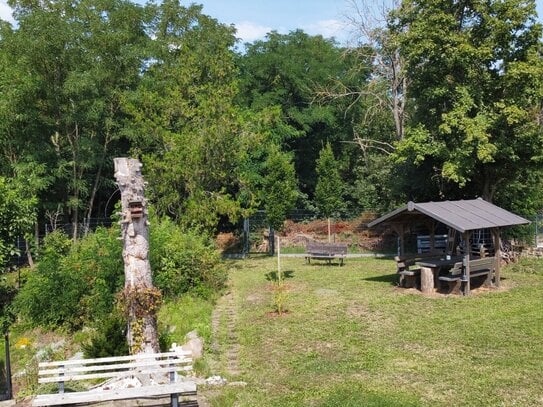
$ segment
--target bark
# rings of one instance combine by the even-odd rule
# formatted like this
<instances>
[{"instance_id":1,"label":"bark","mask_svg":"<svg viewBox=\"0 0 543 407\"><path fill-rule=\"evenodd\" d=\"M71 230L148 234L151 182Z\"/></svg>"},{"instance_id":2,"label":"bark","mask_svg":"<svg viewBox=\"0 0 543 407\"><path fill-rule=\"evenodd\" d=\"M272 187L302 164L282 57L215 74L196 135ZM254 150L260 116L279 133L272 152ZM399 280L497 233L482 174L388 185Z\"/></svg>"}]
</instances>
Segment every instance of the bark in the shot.
<instances>
[{"instance_id":1,"label":"bark","mask_svg":"<svg viewBox=\"0 0 543 407\"><path fill-rule=\"evenodd\" d=\"M125 272L125 286L123 298L128 320L127 340L131 353L144 353L159 352L159 346L156 313L160 299L157 291L153 286L151 269L148 254L149 246L147 213L146 202L144 198L144 182L141 173L142 164L137 159L115 158L115 177L121 193L122 213L121 229L123 244L123 256ZM140 203L139 207L136 203Z\"/></svg>"}]
</instances>

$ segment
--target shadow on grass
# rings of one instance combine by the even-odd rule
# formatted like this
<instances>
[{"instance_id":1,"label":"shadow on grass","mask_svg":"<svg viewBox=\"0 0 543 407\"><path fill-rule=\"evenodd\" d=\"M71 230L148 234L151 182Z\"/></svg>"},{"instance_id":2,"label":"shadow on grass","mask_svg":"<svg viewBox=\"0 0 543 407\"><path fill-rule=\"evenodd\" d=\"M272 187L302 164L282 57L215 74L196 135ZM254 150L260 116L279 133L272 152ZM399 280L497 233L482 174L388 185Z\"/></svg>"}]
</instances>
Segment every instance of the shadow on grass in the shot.
<instances>
[{"instance_id":1,"label":"shadow on grass","mask_svg":"<svg viewBox=\"0 0 543 407\"><path fill-rule=\"evenodd\" d=\"M277 282L278 280L277 272L275 271L267 273L265 275L267 281ZM282 274L283 279L293 278L294 276L294 271L293 271L287 270L289 271L283 271Z\"/></svg>"},{"instance_id":2,"label":"shadow on grass","mask_svg":"<svg viewBox=\"0 0 543 407\"><path fill-rule=\"evenodd\" d=\"M398 276L395 272L394 274L387 274L370 277L365 278L363 279L367 281L378 282L382 282L389 283L392 285L396 286L398 282Z\"/></svg>"}]
</instances>

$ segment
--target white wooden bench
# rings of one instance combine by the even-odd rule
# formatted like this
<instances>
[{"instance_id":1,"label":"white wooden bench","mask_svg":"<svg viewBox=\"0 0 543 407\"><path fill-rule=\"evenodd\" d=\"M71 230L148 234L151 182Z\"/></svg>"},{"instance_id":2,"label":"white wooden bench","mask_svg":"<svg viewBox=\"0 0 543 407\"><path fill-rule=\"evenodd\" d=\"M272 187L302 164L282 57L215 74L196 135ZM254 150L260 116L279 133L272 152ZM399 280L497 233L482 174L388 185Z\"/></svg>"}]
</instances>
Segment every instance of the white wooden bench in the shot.
<instances>
[{"instance_id":1,"label":"white wooden bench","mask_svg":"<svg viewBox=\"0 0 543 407\"><path fill-rule=\"evenodd\" d=\"M179 396L183 397L196 395L196 384L191 381L176 381L178 371L188 371L192 369L190 353L169 352L153 354L143 354L128 356L48 362L39 363L38 383L42 384L47 383L58 383L59 392L55 394L42 394L35 397L32 406L45 406L75 404L130 399L170 396L172 406L177 407ZM106 386L85 391L65 392L65 385L77 381L103 379L119 379L136 378L141 382L142 386L119 389L105 389Z\"/></svg>"}]
</instances>

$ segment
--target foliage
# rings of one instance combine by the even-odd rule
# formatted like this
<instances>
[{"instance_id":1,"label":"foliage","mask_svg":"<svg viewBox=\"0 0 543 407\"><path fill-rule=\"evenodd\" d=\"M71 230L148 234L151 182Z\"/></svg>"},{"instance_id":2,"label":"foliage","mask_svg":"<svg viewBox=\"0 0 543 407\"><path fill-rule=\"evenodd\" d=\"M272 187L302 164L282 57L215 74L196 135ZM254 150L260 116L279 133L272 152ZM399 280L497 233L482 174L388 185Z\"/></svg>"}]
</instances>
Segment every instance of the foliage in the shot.
<instances>
[{"instance_id":1,"label":"foliage","mask_svg":"<svg viewBox=\"0 0 543 407\"><path fill-rule=\"evenodd\" d=\"M265 39L246 45L246 52L239 57L238 63L240 67L240 92L237 99L239 104L257 112L269 107L279 107L286 124L290 130L284 133L280 143L284 151L292 151L294 163L302 191L312 198L316 182L315 164L321 145L328 139L334 144L340 140L349 139L351 114L345 112L347 104L331 102L326 104L313 103L318 89L342 76L345 71L345 61L342 57L342 49L332 40L326 39L319 35L311 36L301 30L296 30L287 34L280 34L274 31L267 34Z\"/></svg>"},{"instance_id":2,"label":"foliage","mask_svg":"<svg viewBox=\"0 0 543 407\"><path fill-rule=\"evenodd\" d=\"M7 125L0 128L0 143L9 168L25 160L38 165L44 165L52 182L50 189L39 197L42 209L58 208L70 213L74 224L93 211L96 199L108 197L111 183L104 180L104 169L108 168L111 174L111 157L122 144L120 140L123 116L120 107L121 95L138 83L141 67L143 46L147 39L144 30L142 7L124 0L81 0L77 1L32 2L14 1L10 4L15 8L16 29L4 23L1 28L0 69L2 76L2 102L0 106L0 116L8 118ZM100 187L105 185L105 195L100 197Z\"/></svg>"},{"instance_id":3,"label":"foliage","mask_svg":"<svg viewBox=\"0 0 543 407\"><path fill-rule=\"evenodd\" d=\"M208 237L197 231L190 231L184 232L170 220L165 219L157 223L151 228L150 243L151 250L150 255L151 267L154 274L154 284L161 290L166 298L173 298L184 293L193 293L204 297L208 297L224 287L227 276L218 251Z\"/></svg>"},{"instance_id":4,"label":"foliage","mask_svg":"<svg viewBox=\"0 0 543 407\"><path fill-rule=\"evenodd\" d=\"M17 255L21 254L16 244L17 238L28 235L32 230L37 218L37 207L38 201L36 192L44 185L38 181L41 174L41 168L30 169L26 167L20 166L17 175L9 178L0 176L0 267L4 266L11 256Z\"/></svg>"},{"instance_id":5,"label":"foliage","mask_svg":"<svg viewBox=\"0 0 543 407\"><path fill-rule=\"evenodd\" d=\"M102 319L99 324L96 324L96 331L92 334L89 342L83 344L82 348L85 358L96 358L112 356L123 356L129 354L128 345L126 338L127 323L125 319L115 313L113 313Z\"/></svg>"},{"instance_id":6,"label":"foliage","mask_svg":"<svg viewBox=\"0 0 543 407\"><path fill-rule=\"evenodd\" d=\"M55 231L46 237L37 270L29 275L26 284L22 287L15 300L14 305L20 315L27 318L32 324L47 327L56 327L63 326L69 329L76 329L89 322L100 320L110 315L115 299L115 294L122 287L124 278L121 245L117 238L118 231L101 228L72 246L68 238L61 232Z\"/></svg>"},{"instance_id":7,"label":"foliage","mask_svg":"<svg viewBox=\"0 0 543 407\"><path fill-rule=\"evenodd\" d=\"M339 173L338 164L336 160L330 143L327 143L321 151L317 163L316 172L318 177L315 192L315 199L317 207L322 215L329 218L343 211L343 202L344 186Z\"/></svg>"},{"instance_id":8,"label":"foliage","mask_svg":"<svg viewBox=\"0 0 543 407\"><path fill-rule=\"evenodd\" d=\"M170 0L152 8L154 19L149 28L150 33L154 38L150 52L154 56L143 73L141 83L136 92L125 99L124 108L131 118L130 134L133 154L142 156L149 188L150 197L159 215L172 217L188 227L199 227L205 230L215 230L220 217L225 217L235 222L240 215L240 204L237 198L239 187L239 175L238 164L243 142L238 110L231 103L236 92L234 56L230 49L235 41L233 28L220 23L201 13L201 6L193 5L184 8L179 2Z\"/></svg>"},{"instance_id":9,"label":"foliage","mask_svg":"<svg viewBox=\"0 0 543 407\"><path fill-rule=\"evenodd\" d=\"M266 217L269 225L276 230L281 230L288 214L294 207L299 195L295 170L289 154L280 151L276 148L269 155L264 165L264 173L262 185L262 198L263 206L266 212Z\"/></svg>"},{"instance_id":10,"label":"foliage","mask_svg":"<svg viewBox=\"0 0 543 407\"><path fill-rule=\"evenodd\" d=\"M479 196L491 201L498 198L497 192L503 190L500 201L509 208L516 199L507 189L529 176L541 179L542 135L539 116L541 100L543 96L543 64L540 53L541 24L536 23L535 3L520 0L459 2L452 4L431 0L423 2L404 1L400 9L391 17L391 28L397 32L410 81L409 93L411 118L405 139L398 146L397 157L401 162L412 163L423 174L421 182L433 186L442 197L455 198Z\"/></svg>"}]
</instances>

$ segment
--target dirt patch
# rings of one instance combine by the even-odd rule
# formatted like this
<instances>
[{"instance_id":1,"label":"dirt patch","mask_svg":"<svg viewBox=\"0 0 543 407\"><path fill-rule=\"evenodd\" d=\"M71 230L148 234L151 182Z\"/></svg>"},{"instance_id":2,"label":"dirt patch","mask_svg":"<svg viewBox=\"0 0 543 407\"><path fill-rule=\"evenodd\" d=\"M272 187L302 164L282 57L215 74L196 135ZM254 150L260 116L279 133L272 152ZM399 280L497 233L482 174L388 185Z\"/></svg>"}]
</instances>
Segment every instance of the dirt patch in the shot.
<instances>
[{"instance_id":1,"label":"dirt patch","mask_svg":"<svg viewBox=\"0 0 543 407\"><path fill-rule=\"evenodd\" d=\"M285 317L291 314L290 310L284 310L280 313L277 311L271 311L266 313L265 315L270 318L274 318Z\"/></svg>"},{"instance_id":2,"label":"dirt patch","mask_svg":"<svg viewBox=\"0 0 543 407\"><path fill-rule=\"evenodd\" d=\"M379 251L394 247L396 240L396 235L391 231L387 229L368 229L367 224L378 216L372 213L367 213L355 219L346 221L331 221L331 231L332 240L339 242L347 243L351 247L363 251ZM328 241L328 220L315 220L307 222L295 222L291 220L287 220L281 233L283 247L295 247L304 246L308 239L323 241Z\"/></svg>"}]
</instances>

